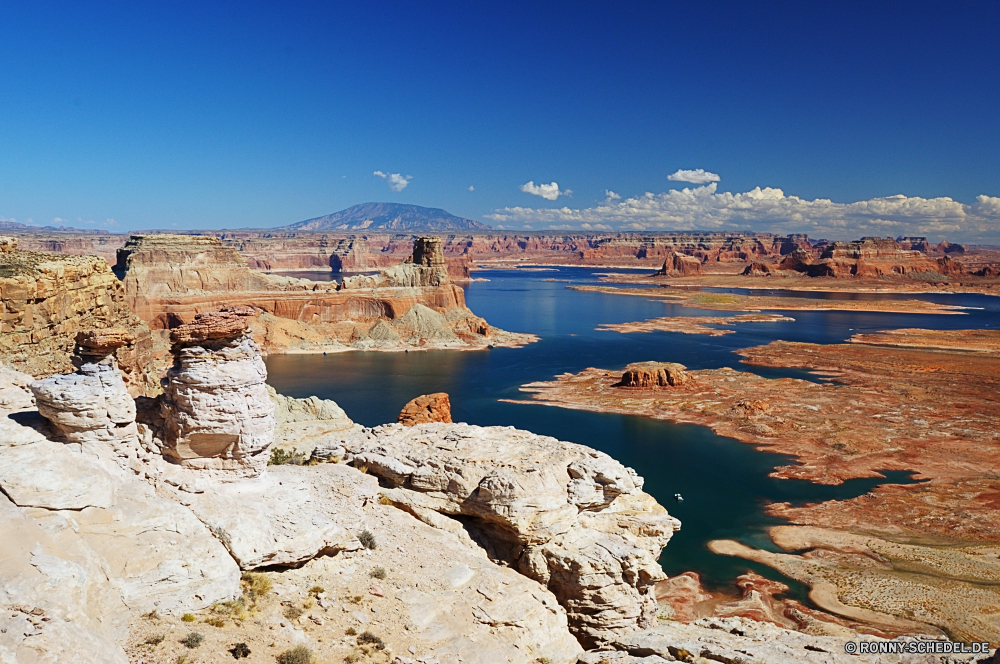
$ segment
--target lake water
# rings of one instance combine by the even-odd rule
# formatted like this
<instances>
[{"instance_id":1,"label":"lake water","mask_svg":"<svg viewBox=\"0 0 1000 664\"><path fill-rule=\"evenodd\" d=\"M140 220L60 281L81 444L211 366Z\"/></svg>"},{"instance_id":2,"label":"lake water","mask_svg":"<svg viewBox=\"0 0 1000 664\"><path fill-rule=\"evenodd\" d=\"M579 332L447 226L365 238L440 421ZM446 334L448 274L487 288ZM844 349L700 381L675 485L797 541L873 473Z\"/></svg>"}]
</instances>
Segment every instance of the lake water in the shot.
<instances>
[{"instance_id":1,"label":"lake water","mask_svg":"<svg viewBox=\"0 0 1000 664\"><path fill-rule=\"evenodd\" d=\"M802 370L742 366L732 351L780 339L816 343L838 343L857 333L904 327L943 329L991 328L1000 325L1000 298L975 295L905 296L969 307L965 315L939 315L804 311L780 312L797 319L793 322L735 325L736 333L718 337L661 332L624 334L594 330L599 323L621 323L663 316L727 315L639 297L567 290L568 282L594 284L607 269L569 267L542 271L500 270L475 272L491 281L471 283L465 290L469 307L493 325L511 331L536 333L543 340L519 349L498 348L480 351L349 352L326 355L277 355L266 358L270 384L283 394L298 397L314 395L337 401L355 421L368 426L394 421L405 402L423 393L446 392L450 395L453 419L479 425L508 425L586 445L607 453L645 477L645 489L683 523L659 560L668 575L697 570L709 588L732 588L732 579L750 569L793 586L790 595L804 600L805 588L764 566L710 552L705 544L712 539L733 538L752 546L775 550L764 529L779 522L762 513L767 502L791 501L798 504L858 496L885 482L909 483L907 473L887 473L887 480L858 479L833 487L796 480L778 480L767 477L774 467L788 463L787 457L755 450L752 446L716 435L708 427L675 424L640 417L578 411L547 406L500 403L499 399L524 399L520 385L591 367L618 369L631 362L651 360L679 362L692 369L736 367L770 377L789 376L817 380ZM843 294L810 293L812 297L840 298ZM684 495L683 503L673 500L675 492Z\"/></svg>"}]
</instances>

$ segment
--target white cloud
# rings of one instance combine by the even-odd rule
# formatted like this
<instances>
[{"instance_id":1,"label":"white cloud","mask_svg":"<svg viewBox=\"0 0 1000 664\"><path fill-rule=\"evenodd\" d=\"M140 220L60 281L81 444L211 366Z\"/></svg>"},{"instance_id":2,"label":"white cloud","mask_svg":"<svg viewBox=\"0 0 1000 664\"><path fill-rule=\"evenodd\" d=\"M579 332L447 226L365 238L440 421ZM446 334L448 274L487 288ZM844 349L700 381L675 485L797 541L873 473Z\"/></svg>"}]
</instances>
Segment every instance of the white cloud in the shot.
<instances>
[{"instance_id":1,"label":"white cloud","mask_svg":"<svg viewBox=\"0 0 1000 664\"><path fill-rule=\"evenodd\" d=\"M667 180L699 184L706 184L720 181L720 175L705 171L704 169L698 168L699 169L689 170L680 169L674 173L667 176Z\"/></svg>"},{"instance_id":2,"label":"white cloud","mask_svg":"<svg viewBox=\"0 0 1000 664\"><path fill-rule=\"evenodd\" d=\"M552 182L548 184L541 184L535 185L533 181L531 181L521 186L520 191L541 197L547 200L556 200L560 195L564 196L568 196L572 194L572 189L561 190L556 182Z\"/></svg>"},{"instance_id":3,"label":"white cloud","mask_svg":"<svg viewBox=\"0 0 1000 664\"><path fill-rule=\"evenodd\" d=\"M828 199L809 200L785 194L781 189L756 187L744 193L718 192L715 182L704 186L671 190L658 194L649 193L624 199L609 190L605 201L587 209L507 207L485 217L495 222L531 224L535 227L597 228L598 224L624 230L753 230L780 233L807 233L814 238L855 239L864 235L919 235L952 240L992 244L1000 242L1000 198L982 195L970 206L947 197L927 198L897 195L848 203L836 203Z\"/></svg>"},{"instance_id":4,"label":"white cloud","mask_svg":"<svg viewBox=\"0 0 1000 664\"><path fill-rule=\"evenodd\" d=\"M475 190L474 186L470 185L467 190L471 192Z\"/></svg>"},{"instance_id":5,"label":"white cloud","mask_svg":"<svg viewBox=\"0 0 1000 664\"><path fill-rule=\"evenodd\" d=\"M408 186L410 180L412 180L412 176L408 175L405 177L398 173L386 173L376 169L372 174L386 180L390 189L395 192L400 192Z\"/></svg>"},{"instance_id":6,"label":"white cloud","mask_svg":"<svg viewBox=\"0 0 1000 664\"><path fill-rule=\"evenodd\" d=\"M620 200L621 196L613 191L608 189L605 190L605 195L608 200Z\"/></svg>"},{"instance_id":7,"label":"white cloud","mask_svg":"<svg viewBox=\"0 0 1000 664\"><path fill-rule=\"evenodd\" d=\"M58 217L56 217L52 219L53 223L66 223L66 220Z\"/></svg>"},{"instance_id":8,"label":"white cloud","mask_svg":"<svg viewBox=\"0 0 1000 664\"><path fill-rule=\"evenodd\" d=\"M115 219L109 218L110 219L106 219L106 224L111 226L116 225L117 221L116 223Z\"/></svg>"}]
</instances>

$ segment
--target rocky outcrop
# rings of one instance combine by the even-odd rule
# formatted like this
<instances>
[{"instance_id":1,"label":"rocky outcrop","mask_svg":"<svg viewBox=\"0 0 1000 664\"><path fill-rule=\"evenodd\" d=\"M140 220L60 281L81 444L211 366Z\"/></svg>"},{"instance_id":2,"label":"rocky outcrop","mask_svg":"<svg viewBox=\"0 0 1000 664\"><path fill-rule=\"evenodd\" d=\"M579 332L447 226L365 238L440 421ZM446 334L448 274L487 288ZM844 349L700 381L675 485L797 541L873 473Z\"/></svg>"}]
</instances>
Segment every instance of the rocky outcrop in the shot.
<instances>
[{"instance_id":1,"label":"rocky outcrop","mask_svg":"<svg viewBox=\"0 0 1000 664\"><path fill-rule=\"evenodd\" d=\"M673 252L671 252L666 255L662 268L655 275L660 276L677 277L696 276L702 274L702 268L701 261L696 258Z\"/></svg>"},{"instance_id":2,"label":"rocky outcrop","mask_svg":"<svg viewBox=\"0 0 1000 664\"><path fill-rule=\"evenodd\" d=\"M247 311L229 311L212 314L198 314L194 322L171 330L175 364L167 373L167 384L160 405L166 456L185 467L253 476L261 473L267 462L267 450L274 440L274 408L266 387L266 371L259 349L248 333Z\"/></svg>"},{"instance_id":3,"label":"rocky outcrop","mask_svg":"<svg viewBox=\"0 0 1000 664\"><path fill-rule=\"evenodd\" d=\"M621 381L616 387L646 389L651 389L676 386L681 385L689 381L691 377L686 372L686 366L677 363L661 362L641 362L627 365L622 375Z\"/></svg>"},{"instance_id":4,"label":"rocky outcrop","mask_svg":"<svg viewBox=\"0 0 1000 664\"><path fill-rule=\"evenodd\" d=\"M579 661L597 664L603 658L614 664L627 664L629 659L618 659L624 654L639 657L659 657L664 661L766 662L770 664L912 664L936 664L942 661L953 663L977 661L982 655L952 655L945 658L934 654L916 655L904 651L893 653L846 653L845 642L858 640L858 635L846 630L840 636L817 636L789 630L743 618L704 618L689 624L669 621L654 628L635 632L616 639L614 645L618 651L587 653ZM865 636L864 641L884 641L875 637ZM909 641L921 641L910 636Z\"/></svg>"},{"instance_id":5,"label":"rocky outcrop","mask_svg":"<svg viewBox=\"0 0 1000 664\"><path fill-rule=\"evenodd\" d=\"M75 373L52 376L30 385L40 414L50 421L60 439L87 447L99 443L136 441L137 435L135 402L128 392L114 354L117 349L133 341L132 336L125 330L113 329L82 331L77 334L76 352L73 359L78 368Z\"/></svg>"},{"instance_id":6,"label":"rocky outcrop","mask_svg":"<svg viewBox=\"0 0 1000 664\"><path fill-rule=\"evenodd\" d=\"M77 333L83 330L117 327L127 331L132 340L116 349L115 355L130 393L135 396L155 394L160 388L152 368L153 346L149 330L129 309L122 286L103 259L91 256L68 256L17 251L17 242L6 242L7 249L0 256L0 359L9 366L39 378L72 370L71 356Z\"/></svg>"},{"instance_id":7,"label":"rocky outcrop","mask_svg":"<svg viewBox=\"0 0 1000 664\"><path fill-rule=\"evenodd\" d=\"M452 533L473 548L484 548L491 559L508 564L550 589L568 613L570 627L584 646L604 643L618 634L655 623L654 583L666 578L655 559L680 524L641 489L643 479L606 455L587 448L510 428L435 423L412 426L387 425L354 433L338 443L352 463L378 476L388 488L382 491L384 498L428 523Z\"/></svg>"},{"instance_id":8,"label":"rocky outcrop","mask_svg":"<svg viewBox=\"0 0 1000 664\"><path fill-rule=\"evenodd\" d=\"M407 403L401 411L397 421L405 426L414 426L418 424L434 422L452 423L449 395L442 392L419 396Z\"/></svg>"},{"instance_id":9,"label":"rocky outcrop","mask_svg":"<svg viewBox=\"0 0 1000 664\"><path fill-rule=\"evenodd\" d=\"M282 604L258 597L266 612L245 623L250 629L282 628L265 632L269 643L300 644L307 635L300 627L287 628L287 606L296 594L316 596L317 580L329 587L347 581L360 563L367 596L386 600L384 606L360 607L351 615L319 598L324 618L311 614L311 635L330 642L342 638L346 627L369 624L396 646L415 645L447 661L532 663L542 658L553 663L572 664L581 649L567 629L567 614L551 592L529 579L488 560L482 549L466 547L450 534L431 527L381 502L376 478L345 465L276 466L260 476L218 483L213 472L167 463L156 454L131 458L125 467L113 462L114 443L99 440L85 447L54 442L32 430L33 436L0 437L0 567L4 578L0 590L0 659L16 664L46 661L125 664L123 646L139 622L156 630L143 643L177 624L182 613L203 611L217 621L221 610L247 608L247 596L229 603L240 595L239 570L278 565L299 565L325 554L294 594L288 594L296 574L270 573L283 581ZM284 426L348 420L334 403L317 399L292 399L272 393ZM182 350L234 342L218 335L224 323L205 319L203 329L182 330ZM13 372L2 371L0 392L16 397L6 402L25 406L23 379ZM104 332L82 336L79 347L109 353L122 336ZM376 563L391 569L392 583L371 582L370 566ZM219 358L218 373L232 373L225 363L233 358ZM149 429L142 434L144 446L163 446L149 442ZM109 385L105 399L121 391ZM20 417L9 424L27 430ZM328 431L303 434L327 437ZM189 369L212 370L207 364ZM333 579L322 573L335 568ZM353 588L340 588L339 597Z\"/></svg>"},{"instance_id":10,"label":"rocky outcrop","mask_svg":"<svg viewBox=\"0 0 1000 664\"><path fill-rule=\"evenodd\" d=\"M300 453L308 457L317 446L317 441L334 436L342 435L358 426L347 415L336 402L312 396L304 399L298 399L279 394L272 387L266 386L275 409L275 440L274 447L295 453Z\"/></svg>"}]
</instances>

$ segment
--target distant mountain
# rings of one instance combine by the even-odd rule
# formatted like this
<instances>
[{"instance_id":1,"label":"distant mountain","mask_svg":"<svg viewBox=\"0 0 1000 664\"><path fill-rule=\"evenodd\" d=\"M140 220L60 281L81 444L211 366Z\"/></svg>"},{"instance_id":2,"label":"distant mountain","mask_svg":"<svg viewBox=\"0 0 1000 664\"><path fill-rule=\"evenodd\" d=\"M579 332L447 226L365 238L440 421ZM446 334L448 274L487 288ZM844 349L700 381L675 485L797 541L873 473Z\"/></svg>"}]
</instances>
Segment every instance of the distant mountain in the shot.
<instances>
[{"instance_id":1,"label":"distant mountain","mask_svg":"<svg viewBox=\"0 0 1000 664\"><path fill-rule=\"evenodd\" d=\"M0 221L0 231L6 230L15 231L33 231L56 232L66 232L96 234L107 234L108 231L100 229L82 229L66 226L38 226L9 221Z\"/></svg>"},{"instance_id":2,"label":"distant mountain","mask_svg":"<svg viewBox=\"0 0 1000 664\"><path fill-rule=\"evenodd\" d=\"M414 205L387 203L368 203L354 206L332 214L295 223L280 228L284 230L313 231L384 231L403 232L493 230L491 227L480 222L455 216L442 209L428 208Z\"/></svg>"}]
</instances>

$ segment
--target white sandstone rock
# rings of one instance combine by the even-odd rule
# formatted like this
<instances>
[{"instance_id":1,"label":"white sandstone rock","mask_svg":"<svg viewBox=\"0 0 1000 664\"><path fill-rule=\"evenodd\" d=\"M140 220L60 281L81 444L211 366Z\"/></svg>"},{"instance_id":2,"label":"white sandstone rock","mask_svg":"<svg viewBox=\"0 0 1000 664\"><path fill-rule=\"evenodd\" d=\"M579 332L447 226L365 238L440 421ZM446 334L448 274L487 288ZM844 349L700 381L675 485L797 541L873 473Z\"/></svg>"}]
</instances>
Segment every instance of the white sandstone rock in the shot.
<instances>
[{"instance_id":1,"label":"white sandstone rock","mask_svg":"<svg viewBox=\"0 0 1000 664\"><path fill-rule=\"evenodd\" d=\"M275 426L274 407L266 387L266 369L259 349L249 335L243 333L239 338L215 340L175 349L176 364L168 373L168 383L161 401L161 414L164 421L166 449L164 453L186 467L220 471L232 471L244 475L256 475L263 471L268 459L267 449L273 443Z\"/></svg>"},{"instance_id":2,"label":"white sandstone rock","mask_svg":"<svg viewBox=\"0 0 1000 664\"><path fill-rule=\"evenodd\" d=\"M220 484L203 493L188 496L186 502L197 516L228 549L232 556L243 569L274 565L294 565L310 559L321 553L360 549L356 536L363 528L352 526L359 517L343 511L343 499L354 494L362 483L375 484L374 478L362 475L347 467L325 464L307 469L291 466L273 466L262 476Z\"/></svg>"},{"instance_id":3,"label":"white sandstone rock","mask_svg":"<svg viewBox=\"0 0 1000 664\"><path fill-rule=\"evenodd\" d=\"M345 447L354 466L364 465L391 487L382 491L386 499L438 528L442 517L455 523L450 532L467 531L492 559L504 562L548 587L567 610L571 629L586 646L605 644L616 635L655 624L656 603L652 595L653 585L666 577L655 560L680 523L650 496L641 491L642 479L609 456L586 447L506 427L477 427L464 424L431 423L409 427L386 425L349 434L327 445ZM463 516L461 523L448 517Z\"/></svg>"},{"instance_id":4,"label":"white sandstone rock","mask_svg":"<svg viewBox=\"0 0 1000 664\"><path fill-rule=\"evenodd\" d=\"M90 361L82 362L75 373L53 376L31 384L40 414L50 421L61 437L66 440L87 445L106 442L137 439L135 402L128 392L114 356L110 355L96 362Z\"/></svg>"},{"instance_id":5,"label":"white sandstone rock","mask_svg":"<svg viewBox=\"0 0 1000 664\"><path fill-rule=\"evenodd\" d=\"M44 440L40 442L16 446L0 446L0 486L15 504L21 507L38 507L55 510L65 509L80 510L89 507L110 508L114 503L119 481L102 462L77 450L71 445Z\"/></svg>"}]
</instances>

